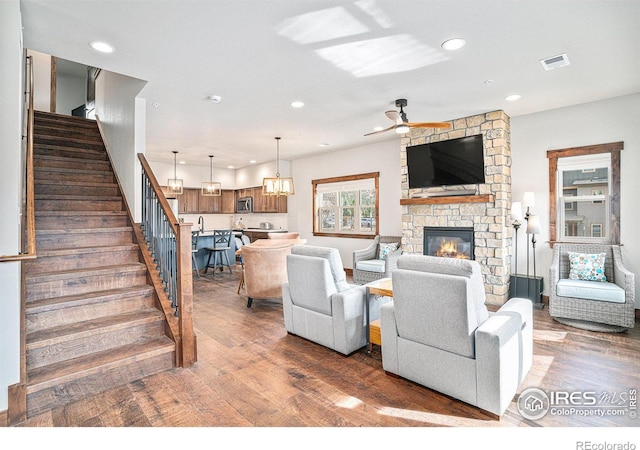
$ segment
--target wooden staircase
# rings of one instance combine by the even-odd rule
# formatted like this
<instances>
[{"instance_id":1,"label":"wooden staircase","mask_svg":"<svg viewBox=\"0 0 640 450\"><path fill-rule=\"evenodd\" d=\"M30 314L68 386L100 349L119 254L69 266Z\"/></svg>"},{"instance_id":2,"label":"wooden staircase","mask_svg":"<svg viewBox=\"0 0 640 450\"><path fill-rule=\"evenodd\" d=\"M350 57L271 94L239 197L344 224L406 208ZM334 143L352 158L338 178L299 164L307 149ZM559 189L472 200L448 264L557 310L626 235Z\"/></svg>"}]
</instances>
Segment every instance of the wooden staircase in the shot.
<instances>
[{"instance_id":1,"label":"wooden staircase","mask_svg":"<svg viewBox=\"0 0 640 450\"><path fill-rule=\"evenodd\" d=\"M175 367L176 351L174 341L167 336L167 324L135 236L133 225L95 121L36 111L34 133L35 196L37 259L24 263L24 291L26 307L26 335L27 413L29 417L114 387Z\"/></svg>"}]
</instances>

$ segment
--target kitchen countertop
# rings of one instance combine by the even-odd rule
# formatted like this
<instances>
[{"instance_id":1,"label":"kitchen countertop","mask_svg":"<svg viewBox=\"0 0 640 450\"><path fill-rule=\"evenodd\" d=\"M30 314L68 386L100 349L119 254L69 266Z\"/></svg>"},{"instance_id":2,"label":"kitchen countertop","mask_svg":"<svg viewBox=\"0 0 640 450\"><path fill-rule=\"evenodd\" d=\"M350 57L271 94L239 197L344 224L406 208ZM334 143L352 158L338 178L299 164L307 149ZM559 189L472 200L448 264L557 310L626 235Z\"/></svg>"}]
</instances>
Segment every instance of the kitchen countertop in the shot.
<instances>
[{"instance_id":1,"label":"kitchen countertop","mask_svg":"<svg viewBox=\"0 0 640 450\"><path fill-rule=\"evenodd\" d=\"M248 231L253 232L264 232L268 233L275 232L273 233L287 232L287 230L279 229L272 229L250 228L245 228L243 229L234 229L231 231L236 232ZM214 229L209 229L211 230L205 230L202 232L200 232L200 236L212 236L214 233ZM199 228L196 227L191 228L195 231Z\"/></svg>"}]
</instances>

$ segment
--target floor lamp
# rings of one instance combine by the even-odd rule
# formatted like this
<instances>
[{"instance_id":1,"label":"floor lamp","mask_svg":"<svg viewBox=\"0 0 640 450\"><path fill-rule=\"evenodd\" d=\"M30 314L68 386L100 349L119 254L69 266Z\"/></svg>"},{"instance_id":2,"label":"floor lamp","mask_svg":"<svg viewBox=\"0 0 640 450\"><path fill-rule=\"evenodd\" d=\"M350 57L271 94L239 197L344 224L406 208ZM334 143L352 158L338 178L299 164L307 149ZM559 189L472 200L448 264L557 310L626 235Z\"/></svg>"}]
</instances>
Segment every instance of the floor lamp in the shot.
<instances>
[{"instance_id":1,"label":"floor lamp","mask_svg":"<svg viewBox=\"0 0 640 450\"><path fill-rule=\"evenodd\" d=\"M523 198L523 205L526 209L526 214L525 212L524 218L527 222L527 227L526 231L527 235L527 253L526 258L527 274L527 295L529 295L529 284L530 280L529 271L529 262L530 258L529 253L529 247L528 243L529 239L529 228L528 223L531 215L530 208L535 206L535 198L533 192L525 192Z\"/></svg>"},{"instance_id":2,"label":"floor lamp","mask_svg":"<svg viewBox=\"0 0 640 450\"><path fill-rule=\"evenodd\" d=\"M515 231L514 243L515 251L515 274L514 281L515 285L514 290L514 297L517 297L518 280L518 270L517 266L518 262L518 241L517 237L518 233L518 230L521 225L520 221L522 218L522 206L520 202L513 202L511 210L511 219L513 220L512 225Z\"/></svg>"},{"instance_id":3,"label":"floor lamp","mask_svg":"<svg viewBox=\"0 0 640 450\"><path fill-rule=\"evenodd\" d=\"M532 242L533 264L533 272L534 284L535 286L536 274L536 250L535 252L536 242L535 235L540 233L540 225L539 216L535 215L530 215L528 219L527 228L527 234L532 234L531 244ZM531 299L529 292L530 281L528 278L527 283L527 293ZM534 303L539 303L540 301L539 297L535 299ZM537 295L539 296L539 292Z\"/></svg>"}]
</instances>

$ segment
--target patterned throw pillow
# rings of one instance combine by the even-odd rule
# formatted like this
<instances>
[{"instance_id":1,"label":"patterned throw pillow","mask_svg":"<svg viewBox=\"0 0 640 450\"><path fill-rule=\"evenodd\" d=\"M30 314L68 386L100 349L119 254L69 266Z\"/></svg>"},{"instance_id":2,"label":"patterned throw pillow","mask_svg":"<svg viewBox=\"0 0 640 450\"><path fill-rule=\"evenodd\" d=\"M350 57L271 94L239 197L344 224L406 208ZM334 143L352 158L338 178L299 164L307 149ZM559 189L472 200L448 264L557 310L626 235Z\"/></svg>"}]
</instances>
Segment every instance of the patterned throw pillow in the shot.
<instances>
[{"instance_id":1,"label":"patterned throw pillow","mask_svg":"<svg viewBox=\"0 0 640 450\"><path fill-rule=\"evenodd\" d=\"M379 246L378 259L383 260L387 258L388 254L396 250L397 250L399 244L397 243L380 243Z\"/></svg>"},{"instance_id":2,"label":"patterned throw pillow","mask_svg":"<svg viewBox=\"0 0 640 450\"><path fill-rule=\"evenodd\" d=\"M570 269L569 278L576 280L584 280L605 282L606 280L604 269L605 259L606 253L592 254L587 254L568 252L570 263Z\"/></svg>"}]
</instances>

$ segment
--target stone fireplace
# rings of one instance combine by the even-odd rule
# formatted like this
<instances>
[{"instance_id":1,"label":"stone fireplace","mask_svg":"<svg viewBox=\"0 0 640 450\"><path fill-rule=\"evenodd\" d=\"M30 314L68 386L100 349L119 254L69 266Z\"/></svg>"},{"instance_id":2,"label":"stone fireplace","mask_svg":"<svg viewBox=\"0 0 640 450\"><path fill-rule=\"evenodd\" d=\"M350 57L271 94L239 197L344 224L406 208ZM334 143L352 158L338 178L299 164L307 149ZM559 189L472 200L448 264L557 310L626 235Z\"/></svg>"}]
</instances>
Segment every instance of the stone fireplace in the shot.
<instances>
[{"instance_id":1,"label":"stone fireplace","mask_svg":"<svg viewBox=\"0 0 640 450\"><path fill-rule=\"evenodd\" d=\"M431 256L473 260L475 247L473 227L424 227L423 232L423 254Z\"/></svg>"},{"instance_id":2,"label":"stone fireplace","mask_svg":"<svg viewBox=\"0 0 640 450\"><path fill-rule=\"evenodd\" d=\"M473 230L473 258L480 264L484 278L487 303L502 304L507 300L511 257L511 240L512 230L508 221L511 198L511 168L509 118L502 110L451 120L452 127L448 130L413 128L401 141L402 222L403 230L402 246L405 253L423 254L427 251L425 241L425 227L465 228ZM443 188L409 189L407 180L406 147L415 145L473 135L483 134L485 167L485 184L460 187L477 193L474 195L447 196L442 194ZM440 196L426 196L435 191L440 191Z\"/></svg>"}]
</instances>

